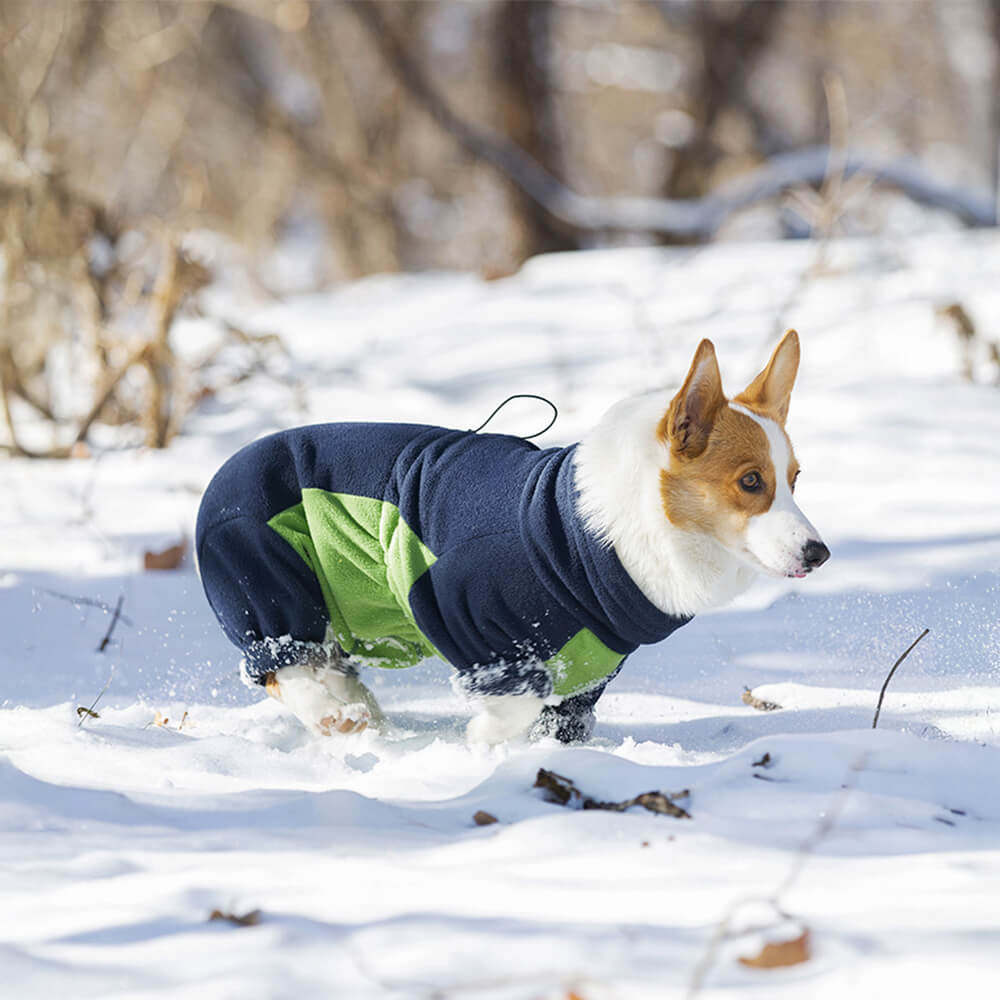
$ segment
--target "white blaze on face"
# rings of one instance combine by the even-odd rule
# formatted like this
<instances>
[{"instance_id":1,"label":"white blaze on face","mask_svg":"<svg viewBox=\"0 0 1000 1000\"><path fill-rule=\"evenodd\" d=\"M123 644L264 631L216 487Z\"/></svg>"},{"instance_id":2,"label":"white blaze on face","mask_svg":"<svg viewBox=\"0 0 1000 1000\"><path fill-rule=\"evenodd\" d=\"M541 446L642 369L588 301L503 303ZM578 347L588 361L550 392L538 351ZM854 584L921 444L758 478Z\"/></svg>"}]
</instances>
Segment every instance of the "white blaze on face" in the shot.
<instances>
[{"instance_id":1,"label":"white blaze on face","mask_svg":"<svg viewBox=\"0 0 1000 1000\"><path fill-rule=\"evenodd\" d=\"M785 432L774 420L762 417L742 406L731 404L732 408L754 420L765 432L769 443L775 483L774 499L768 511L749 518L744 537L747 552L768 571L777 575L803 577L811 570L803 557L807 542L821 542L819 534L796 504L788 481L787 472L791 459L791 452Z\"/></svg>"}]
</instances>

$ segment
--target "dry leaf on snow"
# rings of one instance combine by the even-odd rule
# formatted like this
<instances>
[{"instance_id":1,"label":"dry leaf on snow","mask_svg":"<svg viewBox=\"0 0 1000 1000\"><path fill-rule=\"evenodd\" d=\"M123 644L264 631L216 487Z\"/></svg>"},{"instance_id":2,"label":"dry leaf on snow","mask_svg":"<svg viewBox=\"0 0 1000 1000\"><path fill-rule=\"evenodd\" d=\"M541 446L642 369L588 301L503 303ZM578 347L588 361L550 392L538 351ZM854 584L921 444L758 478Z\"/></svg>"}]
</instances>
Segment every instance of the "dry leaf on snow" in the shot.
<instances>
[{"instance_id":1,"label":"dry leaf on snow","mask_svg":"<svg viewBox=\"0 0 1000 1000\"><path fill-rule=\"evenodd\" d=\"M758 955L751 957L740 957L739 962L745 966L765 969L785 967L800 964L808 961L811 956L810 943L810 934L808 929L804 929L799 936L785 941L765 943Z\"/></svg>"},{"instance_id":2,"label":"dry leaf on snow","mask_svg":"<svg viewBox=\"0 0 1000 1000\"><path fill-rule=\"evenodd\" d=\"M225 921L241 927L248 927L255 926L260 922L262 915L261 911L257 909L248 912L244 914L237 914L216 909L212 911L208 919L210 922L217 921Z\"/></svg>"},{"instance_id":3,"label":"dry leaf on snow","mask_svg":"<svg viewBox=\"0 0 1000 1000\"><path fill-rule=\"evenodd\" d=\"M766 712L779 710L783 707L778 703L759 698L752 691L749 687L745 687L742 696L743 703L755 709Z\"/></svg>"},{"instance_id":4,"label":"dry leaf on snow","mask_svg":"<svg viewBox=\"0 0 1000 1000\"><path fill-rule=\"evenodd\" d=\"M186 548L186 539L182 539L179 543L158 552L148 551L144 552L144 569L149 570L172 570L178 568L183 560Z\"/></svg>"}]
</instances>

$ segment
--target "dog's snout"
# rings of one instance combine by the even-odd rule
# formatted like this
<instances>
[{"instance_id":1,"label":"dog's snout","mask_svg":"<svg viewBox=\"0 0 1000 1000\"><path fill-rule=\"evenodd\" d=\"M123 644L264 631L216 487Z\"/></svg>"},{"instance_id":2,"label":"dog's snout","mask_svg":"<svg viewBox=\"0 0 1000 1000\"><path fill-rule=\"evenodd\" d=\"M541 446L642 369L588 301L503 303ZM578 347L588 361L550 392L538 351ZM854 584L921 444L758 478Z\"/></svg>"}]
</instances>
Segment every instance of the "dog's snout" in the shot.
<instances>
[{"instance_id":1,"label":"dog's snout","mask_svg":"<svg viewBox=\"0 0 1000 1000\"><path fill-rule=\"evenodd\" d=\"M803 549L802 558L804 565L811 570L817 568L827 561L830 556L830 552L826 545L822 542L817 540L809 540L805 545Z\"/></svg>"}]
</instances>

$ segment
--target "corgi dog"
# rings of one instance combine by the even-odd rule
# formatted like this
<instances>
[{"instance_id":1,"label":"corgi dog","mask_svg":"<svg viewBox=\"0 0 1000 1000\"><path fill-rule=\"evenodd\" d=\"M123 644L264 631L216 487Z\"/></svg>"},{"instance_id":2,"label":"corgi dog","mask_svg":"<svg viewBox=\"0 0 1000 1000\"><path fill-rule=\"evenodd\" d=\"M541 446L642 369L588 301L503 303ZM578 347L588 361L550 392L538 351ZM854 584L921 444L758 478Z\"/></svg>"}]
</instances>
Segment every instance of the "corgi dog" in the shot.
<instances>
[{"instance_id":1,"label":"corgi dog","mask_svg":"<svg viewBox=\"0 0 1000 1000\"><path fill-rule=\"evenodd\" d=\"M228 636L244 651L243 678L262 686L318 734L350 734L384 722L377 703L358 675L358 666L407 666L436 655L456 667L456 684L477 706L467 732L471 742L495 743L527 735L575 742L590 736L597 698L634 648L661 640L701 611L724 604L746 589L758 573L801 579L828 560L829 550L793 498L799 467L785 426L800 353L798 334L788 330L763 370L735 398L726 398L713 344L703 339L676 394L653 392L616 404L577 445L541 450L519 438L402 424L326 424L286 431L254 443L230 459L208 487L199 514L196 549L206 594Z\"/></svg>"}]
</instances>

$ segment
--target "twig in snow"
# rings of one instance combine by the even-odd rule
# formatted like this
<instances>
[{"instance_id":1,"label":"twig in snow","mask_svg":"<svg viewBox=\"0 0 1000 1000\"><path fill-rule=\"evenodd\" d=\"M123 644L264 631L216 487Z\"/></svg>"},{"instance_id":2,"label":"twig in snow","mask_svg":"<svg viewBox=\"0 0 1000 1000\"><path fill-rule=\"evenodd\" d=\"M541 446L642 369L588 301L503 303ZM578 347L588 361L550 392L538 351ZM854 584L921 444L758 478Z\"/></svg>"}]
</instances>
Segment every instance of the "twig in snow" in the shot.
<instances>
[{"instance_id":1,"label":"twig in snow","mask_svg":"<svg viewBox=\"0 0 1000 1000\"><path fill-rule=\"evenodd\" d=\"M34 592L40 593L69 602L77 606L84 606L95 607L108 612L114 611L111 605L98 599L68 594L47 588L37 587ZM133 623L128 617L119 612L118 619L127 626L132 627Z\"/></svg>"},{"instance_id":2,"label":"twig in snow","mask_svg":"<svg viewBox=\"0 0 1000 1000\"><path fill-rule=\"evenodd\" d=\"M926 627L921 634L910 645L895 662L887 675L880 692L871 728L876 729L884 697L888 686L896 670L903 661L923 638L929 633L930 629Z\"/></svg>"},{"instance_id":3,"label":"twig in snow","mask_svg":"<svg viewBox=\"0 0 1000 1000\"><path fill-rule=\"evenodd\" d=\"M99 644L97 652L105 652L117 623L121 615L121 610L124 599L124 595L120 595L113 613L112 618L106 633Z\"/></svg>"},{"instance_id":4,"label":"twig in snow","mask_svg":"<svg viewBox=\"0 0 1000 1000\"><path fill-rule=\"evenodd\" d=\"M650 811L679 818L691 818L690 813L676 804L675 800L689 796L688 790L670 795L657 791L648 792L619 802L603 802L586 795L576 786L572 780L543 768L537 772L535 786L544 789L550 800L565 806L587 810L600 810L622 812L634 806L638 805Z\"/></svg>"},{"instance_id":5,"label":"twig in snow","mask_svg":"<svg viewBox=\"0 0 1000 1000\"><path fill-rule=\"evenodd\" d=\"M80 707L77 708L77 713L79 717L78 727L82 727L84 721L88 718L99 718L98 714L95 710L96 706L108 689L114 676L116 667L112 666L108 679L94 700L88 708Z\"/></svg>"}]
</instances>

